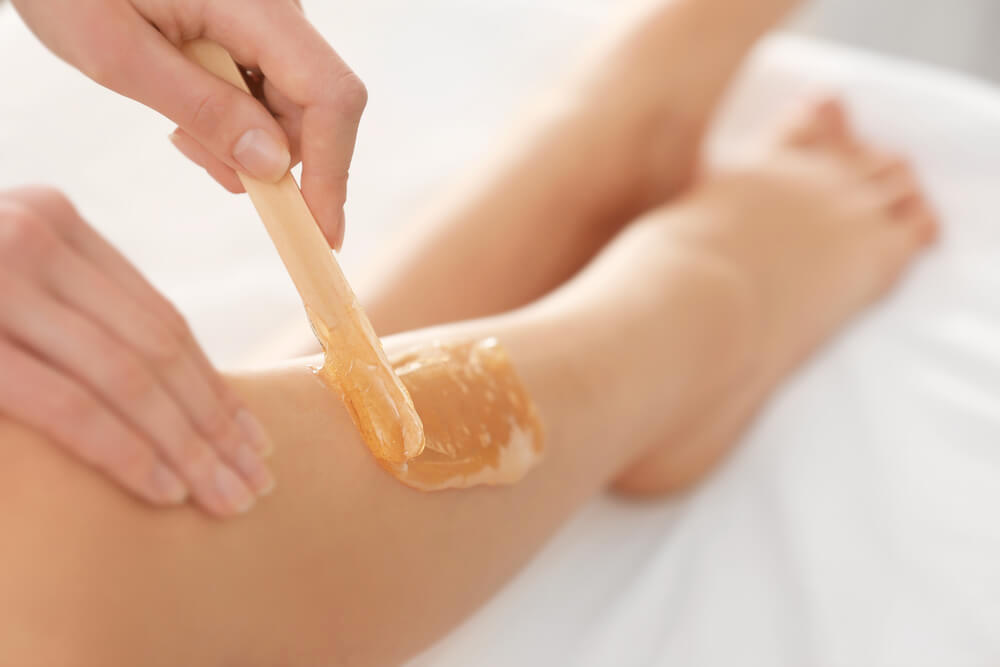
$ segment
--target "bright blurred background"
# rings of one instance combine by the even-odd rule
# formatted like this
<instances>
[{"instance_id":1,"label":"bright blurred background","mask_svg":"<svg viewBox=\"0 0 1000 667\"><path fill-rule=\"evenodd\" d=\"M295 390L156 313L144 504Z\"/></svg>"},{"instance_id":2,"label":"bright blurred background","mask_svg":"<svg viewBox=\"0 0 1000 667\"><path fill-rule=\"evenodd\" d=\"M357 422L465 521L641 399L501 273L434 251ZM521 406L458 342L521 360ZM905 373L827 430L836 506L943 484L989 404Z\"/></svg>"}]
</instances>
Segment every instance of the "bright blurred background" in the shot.
<instances>
[{"instance_id":1,"label":"bright blurred background","mask_svg":"<svg viewBox=\"0 0 1000 667\"><path fill-rule=\"evenodd\" d=\"M1000 81L1000 50L996 33L1000 25L1000 3L996 0L814 0L804 14L801 25L806 31L862 46L967 71Z\"/></svg>"},{"instance_id":2,"label":"bright blurred background","mask_svg":"<svg viewBox=\"0 0 1000 667\"><path fill-rule=\"evenodd\" d=\"M894 54L967 71L1000 81L1000 55L995 32L1000 23L1000 3L996 0L810 0L799 23L799 28L806 32ZM542 4L557 5L578 4L568 0L547 0ZM611 4L604 0L581 0L583 4ZM0 6L7 4L7 0L0 0Z\"/></svg>"}]
</instances>

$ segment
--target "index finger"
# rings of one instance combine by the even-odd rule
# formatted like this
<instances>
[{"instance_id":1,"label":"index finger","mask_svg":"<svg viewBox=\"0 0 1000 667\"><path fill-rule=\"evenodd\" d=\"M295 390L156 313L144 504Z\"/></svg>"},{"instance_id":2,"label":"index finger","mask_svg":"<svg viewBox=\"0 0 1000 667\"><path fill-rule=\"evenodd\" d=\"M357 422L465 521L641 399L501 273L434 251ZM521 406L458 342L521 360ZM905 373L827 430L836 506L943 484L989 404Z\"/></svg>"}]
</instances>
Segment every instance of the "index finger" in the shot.
<instances>
[{"instance_id":1,"label":"index finger","mask_svg":"<svg viewBox=\"0 0 1000 667\"><path fill-rule=\"evenodd\" d=\"M302 189L309 206L331 246L339 248L344 232L343 207L346 201L348 175L361 116L367 103L367 91L363 83L292 2L221 2L208 5L204 15L203 35L224 46L241 65L259 68L270 83L292 102L303 108L301 148L303 166Z\"/></svg>"}]
</instances>

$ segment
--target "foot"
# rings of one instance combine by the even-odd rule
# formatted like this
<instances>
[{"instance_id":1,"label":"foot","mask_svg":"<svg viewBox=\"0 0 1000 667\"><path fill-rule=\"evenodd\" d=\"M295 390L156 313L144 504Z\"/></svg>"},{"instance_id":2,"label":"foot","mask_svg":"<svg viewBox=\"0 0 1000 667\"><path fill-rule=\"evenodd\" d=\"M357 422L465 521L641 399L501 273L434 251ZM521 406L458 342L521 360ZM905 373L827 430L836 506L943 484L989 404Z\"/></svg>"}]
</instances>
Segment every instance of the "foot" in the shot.
<instances>
[{"instance_id":1,"label":"foot","mask_svg":"<svg viewBox=\"0 0 1000 667\"><path fill-rule=\"evenodd\" d=\"M708 266L741 294L742 308L733 309L727 325L741 341L737 347L745 354L743 369L714 400L709 400L684 433L660 434L661 439L615 481L614 489L629 495L656 495L684 489L700 479L723 456L777 385L801 362L856 315L887 293L918 254L936 238L937 224L914 175L903 160L868 147L851 134L843 109L837 102L823 102L787 130L762 160L746 169L713 175L678 206L654 214L621 236L645 235L645 254L659 253L704 273ZM656 249L650 244L654 237L660 238Z\"/></svg>"}]
</instances>

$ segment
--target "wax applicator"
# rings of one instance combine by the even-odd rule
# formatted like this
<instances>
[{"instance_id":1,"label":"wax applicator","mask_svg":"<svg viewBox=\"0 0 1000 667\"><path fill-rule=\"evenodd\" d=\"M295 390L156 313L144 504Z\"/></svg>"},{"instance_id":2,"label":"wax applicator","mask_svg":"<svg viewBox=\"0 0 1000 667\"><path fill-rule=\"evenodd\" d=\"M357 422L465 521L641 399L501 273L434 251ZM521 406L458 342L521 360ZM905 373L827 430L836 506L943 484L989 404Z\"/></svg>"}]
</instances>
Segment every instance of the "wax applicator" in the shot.
<instances>
[{"instance_id":1,"label":"wax applicator","mask_svg":"<svg viewBox=\"0 0 1000 667\"><path fill-rule=\"evenodd\" d=\"M263 222L303 302L311 324L324 349L323 375L336 386L364 440L375 456L385 464L398 468L421 454L425 445L423 426L406 388L391 368L380 342L309 209L290 171L278 183L265 183L241 173L239 177ZM222 46L207 40L193 40L183 47L185 55L215 75L246 92L250 92L237 65Z\"/></svg>"}]
</instances>

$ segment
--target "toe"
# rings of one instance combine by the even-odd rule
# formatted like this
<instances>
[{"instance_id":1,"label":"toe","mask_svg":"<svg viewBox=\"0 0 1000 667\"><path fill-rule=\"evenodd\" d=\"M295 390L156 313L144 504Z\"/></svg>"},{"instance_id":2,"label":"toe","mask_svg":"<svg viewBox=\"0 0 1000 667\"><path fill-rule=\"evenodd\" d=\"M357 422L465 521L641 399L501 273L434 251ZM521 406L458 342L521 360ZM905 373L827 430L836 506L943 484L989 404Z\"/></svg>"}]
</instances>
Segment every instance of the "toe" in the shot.
<instances>
[{"instance_id":1,"label":"toe","mask_svg":"<svg viewBox=\"0 0 1000 667\"><path fill-rule=\"evenodd\" d=\"M913 225L934 218L923 192L919 177L911 163L903 157L868 148L859 158L858 174L872 196L877 207L886 212L893 221Z\"/></svg>"},{"instance_id":2,"label":"toe","mask_svg":"<svg viewBox=\"0 0 1000 667\"><path fill-rule=\"evenodd\" d=\"M915 189L909 189L901 186L898 192L886 195L888 211L892 220L908 225L915 225L921 216L925 207L922 200L922 195Z\"/></svg>"},{"instance_id":3,"label":"toe","mask_svg":"<svg viewBox=\"0 0 1000 667\"><path fill-rule=\"evenodd\" d=\"M825 140L835 143L846 143L852 140L851 131L845 106L838 98L827 98L818 102L814 107L813 114L818 131Z\"/></svg>"},{"instance_id":4,"label":"toe","mask_svg":"<svg viewBox=\"0 0 1000 667\"><path fill-rule=\"evenodd\" d=\"M912 167L906 162L900 159L896 159L883 166L873 168L868 178L879 192L878 196L880 204L895 218L902 218L912 215L913 211L923 206L923 197L918 179Z\"/></svg>"},{"instance_id":5,"label":"toe","mask_svg":"<svg viewBox=\"0 0 1000 667\"><path fill-rule=\"evenodd\" d=\"M802 148L833 144L849 141L850 133L846 110L841 102L834 98L824 98L810 103L796 113L786 131L785 140L790 145Z\"/></svg>"},{"instance_id":6,"label":"toe","mask_svg":"<svg viewBox=\"0 0 1000 667\"><path fill-rule=\"evenodd\" d=\"M862 176L868 183L878 208L886 213L884 218L889 224L881 225L882 229L876 233L884 235L887 251L890 257L889 268L906 265L912 257L935 240L938 232L937 217L928 202L915 170L908 161L898 156L892 156L874 151L868 151L862 165Z\"/></svg>"},{"instance_id":7,"label":"toe","mask_svg":"<svg viewBox=\"0 0 1000 667\"><path fill-rule=\"evenodd\" d=\"M913 174L913 168L906 159L893 153L872 148L862 150L858 155L859 167L862 178L866 180L885 181L896 179L908 173Z\"/></svg>"},{"instance_id":8,"label":"toe","mask_svg":"<svg viewBox=\"0 0 1000 667\"><path fill-rule=\"evenodd\" d=\"M891 224L883 225L878 233L883 235L884 243L889 259L890 274L895 274L895 267L902 268L918 253L936 241L939 229L937 217L920 191L915 190L894 203L889 220Z\"/></svg>"},{"instance_id":9,"label":"toe","mask_svg":"<svg viewBox=\"0 0 1000 667\"><path fill-rule=\"evenodd\" d=\"M910 228L919 247L925 247L936 242L939 234L939 225L938 216L922 193L918 193L898 208L897 214L904 224Z\"/></svg>"},{"instance_id":10,"label":"toe","mask_svg":"<svg viewBox=\"0 0 1000 667\"><path fill-rule=\"evenodd\" d=\"M894 224L881 226L875 233L880 237L880 243L875 244L872 249L881 248L881 258L875 265L883 280L885 287L889 287L896 282L900 274L915 258L927 244L918 226L908 224L904 225Z\"/></svg>"},{"instance_id":11,"label":"toe","mask_svg":"<svg viewBox=\"0 0 1000 667\"><path fill-rule=\"evenodd\" d=\"M927 198L925 193L924 202L924 208L920 222L925 243L929 245L935 244L941 236L941 218L936 208Z\"/></svg>"},{"instance_id":12,"label":"toe","mask_svg":"<svg viewBox=\"0 0 1000 667\"><path fill-rule=\"evenodd\" d=\"M890 182L890 192L888 196L890 202L889 213L892 218L912 232L918 245L922 247L935 243L939 232L939 217L929 202L918 178L911 168L907 167L895 175Z\"/></svg>"}]
</instances>

